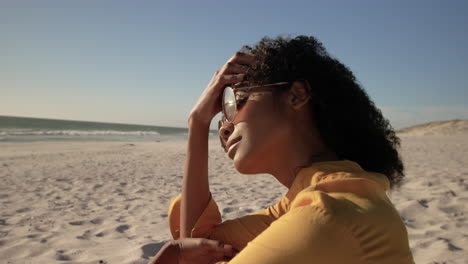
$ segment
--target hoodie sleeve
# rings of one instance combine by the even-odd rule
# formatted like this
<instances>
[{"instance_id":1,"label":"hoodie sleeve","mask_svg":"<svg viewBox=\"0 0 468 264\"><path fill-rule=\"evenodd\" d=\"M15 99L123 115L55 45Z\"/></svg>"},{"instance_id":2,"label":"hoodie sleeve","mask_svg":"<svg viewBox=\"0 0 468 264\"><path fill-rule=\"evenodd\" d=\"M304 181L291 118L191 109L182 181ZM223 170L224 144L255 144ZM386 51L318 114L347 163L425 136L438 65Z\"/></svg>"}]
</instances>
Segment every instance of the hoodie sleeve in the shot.
<instances>
[{"instance_id":1,"label":"hoodie sleeve","mask_svg":"<svg viewBox=\"0 0 468 264\"><path fill-rule=\"evenodd\" d=\"M359 254L359 250L348 232L340 226L336 224L323 208L311 206L304 206L302 207L293 209L285 215L276 221L266 230L252 241L235 257L228 263L233 264L244 264L246 263L267 264L293 263L297 264L304 263L364 263Z\"/></svg>"},{"instance_id":2,"label":"hoodie sleeve","mask_svg":"<svg viewBox=\"0 0 468 264\"><path fill-rule=\"evenodd\" d=\"M267 208L236 219L228 220L223 222L217 205L210 194L209 202L202 213L191 231L191 237L198 237L216 240L232 245L237 251L241 251L250 241L256 237L272 224L271 223L286 211L286 202L284 198L274 205ZM171 201L168 215L171 234L175 240L180 237L180 215L181 193Z\"/></svg>"}]
</instances>

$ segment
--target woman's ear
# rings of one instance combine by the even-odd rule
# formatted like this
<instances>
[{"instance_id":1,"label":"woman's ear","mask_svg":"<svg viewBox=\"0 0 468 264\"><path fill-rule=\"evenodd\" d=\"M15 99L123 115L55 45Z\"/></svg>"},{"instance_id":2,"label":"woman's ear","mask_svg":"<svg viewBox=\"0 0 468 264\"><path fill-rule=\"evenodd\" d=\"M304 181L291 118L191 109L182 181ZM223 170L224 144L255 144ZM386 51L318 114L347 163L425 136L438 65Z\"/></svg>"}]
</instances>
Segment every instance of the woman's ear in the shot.
<instances>
[{"instance_id":1,"label":"woman's ear","mask_svg":"<svg viewBox=\"0 0 468 264\"><path fill-rule=\"evenodd\" d=\"M294 81L292 84L291 88L289 89L288 98L288 103L294 110L298 110L302 108L303 106L307 104L310 99L310 96L305 85L307 84L304 82L298 81Z\"/></svg>"}]
</instances>

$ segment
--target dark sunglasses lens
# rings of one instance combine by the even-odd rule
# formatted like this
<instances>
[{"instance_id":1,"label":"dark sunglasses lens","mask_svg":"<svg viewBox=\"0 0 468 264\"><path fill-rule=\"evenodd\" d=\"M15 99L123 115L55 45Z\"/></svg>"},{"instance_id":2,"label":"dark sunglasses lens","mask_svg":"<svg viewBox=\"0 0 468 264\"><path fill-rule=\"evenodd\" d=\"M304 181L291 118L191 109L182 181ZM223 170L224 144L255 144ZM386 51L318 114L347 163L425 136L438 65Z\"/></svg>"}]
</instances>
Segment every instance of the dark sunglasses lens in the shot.
<instances>
[{"instance_id":1,"label":"dark sunglasses lens","mask_svg":"<svg viewBox=\"0 0 468 264\"><path fill-rule=\"evenodd\" d=\"M225 117L228 121L233 121L236 110L236 103L235 94L232 88L228 87L227 86L224 90L223 97L223 110Z\"/></svg>"}]
</instances>

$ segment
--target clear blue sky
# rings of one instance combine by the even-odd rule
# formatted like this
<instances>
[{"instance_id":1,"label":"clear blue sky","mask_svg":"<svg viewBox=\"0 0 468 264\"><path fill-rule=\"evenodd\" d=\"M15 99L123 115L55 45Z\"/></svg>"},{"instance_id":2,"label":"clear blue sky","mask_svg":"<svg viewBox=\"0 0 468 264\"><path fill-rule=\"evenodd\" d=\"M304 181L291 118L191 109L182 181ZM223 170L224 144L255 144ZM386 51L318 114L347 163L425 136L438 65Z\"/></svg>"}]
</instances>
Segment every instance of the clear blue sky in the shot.
<instances>
[{"instance_id":1,"label":"clear blue sky","mask_svg":"<svg viewBox=\"0 0 468 264\"><path fill-rule=\"evenodd\" d=\"M312 35L321 40L330 53L350 68L377 105L396 128L429 121L459 118L468 120L468 1L218 1L5 1L0 2L0 115L8 115L186 127L187 116L213 74L228 58L244 44L253 44L263 36L292 35Z\"/></svg>"}]
</instances>

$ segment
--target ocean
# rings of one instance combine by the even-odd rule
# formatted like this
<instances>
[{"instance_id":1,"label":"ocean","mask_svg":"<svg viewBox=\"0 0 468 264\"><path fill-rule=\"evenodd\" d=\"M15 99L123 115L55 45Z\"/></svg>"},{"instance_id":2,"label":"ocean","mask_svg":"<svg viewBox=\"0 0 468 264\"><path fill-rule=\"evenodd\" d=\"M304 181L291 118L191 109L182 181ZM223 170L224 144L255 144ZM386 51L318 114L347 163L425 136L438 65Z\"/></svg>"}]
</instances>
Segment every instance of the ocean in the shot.
<instances>
[{"instance_id":1,"label":"ocean","mask_svg":"<svg viewBox=\"0 0 468 264\"><path fill-rule=\"evenodd\" d=\"M183 128L156 126L109 123L96 122L33 118L6 116L0 116L0 142L23 142L46 141L107 141L162 141L178 139L186 139L188 134L188 128ZM215 136L217 131L210 131L210 137Z\"/></svg>"}]
</instances>

